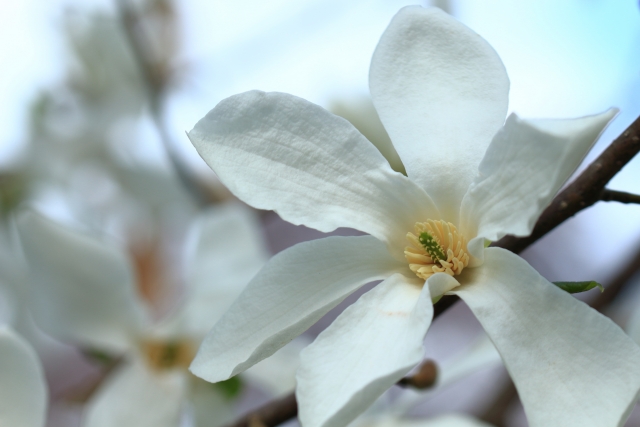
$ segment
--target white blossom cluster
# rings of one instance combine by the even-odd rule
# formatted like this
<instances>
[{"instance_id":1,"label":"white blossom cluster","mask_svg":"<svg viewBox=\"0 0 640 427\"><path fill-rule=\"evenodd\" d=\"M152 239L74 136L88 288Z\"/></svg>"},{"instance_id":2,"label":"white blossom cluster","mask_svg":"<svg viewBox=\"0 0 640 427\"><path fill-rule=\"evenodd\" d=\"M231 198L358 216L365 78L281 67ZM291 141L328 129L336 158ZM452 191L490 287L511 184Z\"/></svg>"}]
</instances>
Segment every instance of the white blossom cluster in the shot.
<instances>
[{"instance_id":1,"label":"white blossom cluster","mask_svg":"<svg viewBox=\"0 0 640 427\"><path fill-rule=\"evenodd\" d=\"M389 137L373 144L349 121L292 94L252 91L226 98L197 123L187 136L232 196L201 209L167 170L143 167L123 145L120 131L146 115L144 82L122 33L111 18L99 15L70 30L77 62L64 86L44 95L34 111L31 151L24 168L32 198L1 218L0 248L0 427L45 427L48 403L65 398L47 389L46 349L61 342L81 352L99 373L99 380L83 394L80 425L90 427L218 427L237 419L251 392L278 398L295 391L301 427L480 427L489 425L466 415L453 414L427 418L412 417L412 409L436 390L480 368L502 362L515 385L530 427L622 427L640 395L640 347L613 321L542 277L522 257L489 244L507 235L526 236L618 111L614 109L574 119L527 119L508 113L509 79L500 57L484 39L439 9L413 6L400 9L383 33L370 63L369 82L373 107ZM436 385L429 392L389 391L425 360L425 339L441 297L457 295L469 307L489 337L457 359L439 366ZM359 231L361 236L331 236L297 244L270 258L256 209L274 211L284 220L329 234L341 226ZM344 310L311 342L305 332L346 299L374 281L375 285ZM52 192L64 205L62 220L41 207Z\"/></svg>"}]
</instances>

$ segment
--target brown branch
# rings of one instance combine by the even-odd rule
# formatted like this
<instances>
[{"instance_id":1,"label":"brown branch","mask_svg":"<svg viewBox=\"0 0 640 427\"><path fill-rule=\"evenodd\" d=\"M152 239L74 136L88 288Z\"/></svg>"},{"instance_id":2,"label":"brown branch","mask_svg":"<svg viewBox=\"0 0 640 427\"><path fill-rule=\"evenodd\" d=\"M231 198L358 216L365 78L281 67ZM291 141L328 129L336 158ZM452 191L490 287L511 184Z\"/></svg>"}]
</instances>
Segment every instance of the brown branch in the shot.
<instances>
[{"instance_id":1,"label":"brown branch","mask_svg":"<svg viewBox=\"0 0 640 427\"><path fill-rule=\"evenodd\" d=\"M265 427L273 427L283 423L297 416L298 410L295 394L291 393L283 398L269 402L261 407L231 424L227 427L252 427L256 426Z\"/></svg>"},{"instance_id":2,"label":"brown branch","mask_svg":"<svg viewBox=\"0 0 640 427\"><path fill-rule=\"evenodd\" d=\"M527 237L506 236L490 246L501 247L515 253L519 253L570 217L600 200L605 186L616 173L634 157L640 150L640 116L585 170L581 173L579 177L556 197L551 204L542 214L537 222L531 235ZM270 402L227 427L249 427L249 422L258 420L266 427L274 427L283 422L293 418L297 415L297 407L293 394L281 400ZM455 296L444 296L434 307L434 318L440 315L456 302L459 298ZM602 294L615 294L619 291L614 290ZM262 414L269 414L269 418L262 418Z\"/></svg>"},{"instance_id":3,"label":"brown branch","mask_svg":"<svg viewBox=\"0 0 640 427\"><path fill-rule=\"evenodd\" d=\"M274 427L291 419L297 416L298 410L295 394L293 393L283 398L269 402L261 407L253 411L225 427ZM397 384L403 387L410 387L418 389L427 389L431 387L435 384L437 377L437 367L434 361L430 360L425 360L414 375L401 379Z\"/></svg>"},{"instance_id":4,"label":"brown branch","mask_svg":"<svg viewBox=\"0 0 640 427\"><path fill-rule=\"evenodd\" d=\"M630 204L640 204L640 195L630 193L626 192L607 189L604 189L601 194L601 201L613 201L621 203Z\"/></svg>"},{"instance_id":5,"label":"brown branch","mask_svg":"<svg viewBox=\"0 0 640 427\"><path fill-rule=\"evenodd\" d=\"M146 86L151 115L161 141L178 179L199 205L204 206L210 204L216 197L203 185L189 169L180 156L165 125L163 114L163 97L169 82L172 73L171 68L167 61L154 57L152 43L142 24L143 18L128 0L115 0L124 32L141 74L143 82Z\"/></svg>"}]
</instances>

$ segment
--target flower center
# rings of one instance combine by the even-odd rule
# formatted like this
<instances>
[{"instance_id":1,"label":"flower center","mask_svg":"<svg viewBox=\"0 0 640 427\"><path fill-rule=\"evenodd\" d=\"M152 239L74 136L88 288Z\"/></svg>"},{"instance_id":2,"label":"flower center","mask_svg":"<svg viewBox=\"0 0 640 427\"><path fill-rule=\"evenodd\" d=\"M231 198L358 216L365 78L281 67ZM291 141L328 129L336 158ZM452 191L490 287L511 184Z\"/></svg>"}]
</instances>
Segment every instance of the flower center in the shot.
<instances>
[{"instance_id":1,"label":"flower center","mask_svg":"<svg viewBox=\"0 0 640 427\"><path fill-rule=\"evenodd\" d=\"M176 368L188 368L196 353L196 347L190 340L171 340L167 341L159 340L147 340L142 343L142 350L148 363L153 369L160 370L166 370Z\"/></svg>"},{"instance_id":2,"label":"flower center","mask_svg":"<svg viewBox=\"0 0 640 427\"><path fill-rule=\"evenodd\" d=\"M410 243L405 249L404 253L410 268L418 277L426 280L435 273L442 272L452 276L460 274L469 262L469 256L467 250L467 239L461 235L453 224L440 220L428 220L424 222L417 222L414 227L414 233L409 232L406 236Z\"/></svg>"}]
</instances>

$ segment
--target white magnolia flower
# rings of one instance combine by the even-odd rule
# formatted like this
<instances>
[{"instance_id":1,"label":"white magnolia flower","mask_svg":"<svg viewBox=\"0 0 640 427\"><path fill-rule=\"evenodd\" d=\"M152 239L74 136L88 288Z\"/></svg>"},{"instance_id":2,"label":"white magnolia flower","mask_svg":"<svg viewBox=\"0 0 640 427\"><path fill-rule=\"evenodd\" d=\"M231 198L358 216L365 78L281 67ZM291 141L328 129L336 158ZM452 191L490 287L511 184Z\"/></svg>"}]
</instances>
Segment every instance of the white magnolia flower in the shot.
<instances>
[{"instance_id":1,"label":"white magnolia flower","mask_svg":"<svg viewBox=\"0 0 640 427\"><path fill-rule=\"evenodd\" d=\"M26 340L22 338L6 326L0 326L0 426L7 427L44 427L47 407L47 388L42 367L36 353Z\"/></svg>"},{"instance_id":2,"label":"white magnolia flower","mask_svg":"<svg viewBox=\"0 0 640 427\"><path fill-rule=\"evenodd\" d=\"M256 219L250 211L238 204L229 204L214 209L203 216L195 226L199 231L194 253L190 260L187 295L179 308L159 324L152 322L148 314L148 307L138 294L131 260L120 247L111 242L76 231L31 212L26 213L19 219L19 230L34 289L31 307L34 318L42 329L57 338L90 350L96 350L123 357L122 363L90 400L86 416L86 427L112 427L126 425L141 427L178 427L185 403L192 406L196 426L213 426L222 424L233 416L229 402L219 389L191 375L186 369L191 361L201 340L267 258ZM291 391L295 384L293 379L298 360L288 357L289 368L270 380L253 371L269 392Z\"/></svg>"},{"instance_id":3,"label":"white magnolia flower","mask_svg":"<svg viewBox=\"0 0 640 427\"><path fill-rule=\"evenodd\" d=\"M524 120L513 114L506 119L509 81L498 55L482 38L438 9L402 8L383 35L374 54L369 75L373 102L409 176L394 172L379 152L351 124L300 98L280 93L246 92L221 101L188 135L200 154L234 194L255 208L276 210L285 220L327 232L347 226L371 234L359 237L330 237L299 244L275 256L256 276L206 338L190 368L196 375L213 382L228 379L275 352L362 285L377 280L383 281L346 310L303 351L297 377L298 414L304 427L344 426L423 359L423 339L433 318L432 300L445 293L457 294L468 304L496 346L515 383L531 426L619 426L634 403L640 386L639 348L612 322L543 278L523 260L505 249L484 247L485 239L496 240L507 234L528 235L541 212L578 165L615 112L569 120Z\"/></svg>"}]
</instances>

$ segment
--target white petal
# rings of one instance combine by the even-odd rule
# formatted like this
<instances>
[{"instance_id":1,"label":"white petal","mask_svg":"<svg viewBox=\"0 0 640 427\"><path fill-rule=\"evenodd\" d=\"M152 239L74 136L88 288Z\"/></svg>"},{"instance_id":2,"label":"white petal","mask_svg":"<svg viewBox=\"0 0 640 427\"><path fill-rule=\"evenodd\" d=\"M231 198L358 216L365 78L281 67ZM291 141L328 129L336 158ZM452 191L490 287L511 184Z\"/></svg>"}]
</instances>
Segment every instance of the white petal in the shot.
<instances>
[{"instance_id":1,"label":"white petal","mask_svg":"<svg viewBox=\"0 0 640 427\"><path fill-rule=\"evenodd\" d=\"M492 241L497 240L507 234L522 236L529 235L542 211L548 206L560 188L579 165L602 131L618 111L611 109L601 114L568 120L523 120L512 114L501 131L496 135L479 167L479 175L472 184L462 203L461 220L463 231L467 236L479 235Z\"/></svg>"},{"instance_id":2,"label":"white petal","mask_svg":"<svg viewBox=\"0 0 640 427\"><path fill-rule=\"evenodd\" d=\"M423 341L433 315L433 308L427 285L424 288L400 274L395 274L364 295L355 303L349 307L301 353L301 362L298 370L296 395L299 406L299 418L304 427L342 427L352 421L388 389L420 362L424 356Z\"/></svg>"},{"instance_id":3,"label":"white petal","mask_svg":"<svg viewBox=\"0 0 640 427\"><path fill-rule=\"evenodd\" d=\"M454 290L470 307L496 346L517 388L531 427L586 427L621 426L635 403L640 386L640 348L609 319L544 279L520 257L500 248L488 248L485 252L485 263L480 267L469 270L464 285Z\"/></svg>"},{"instance_id":4,"label":"white petal","mask_svg":"<svg viewBox=\"0 0 640 427\"><path fill-rule=\"evenodd\" d=\"M330 109L333 113L348 120L360 132L370 141L372 142L389 163L392 169L406 175L406 170L381 121L370 97L359 97L350 99L346 98L333 103Z\"/></svg>"},{"instance_id":5,"label":"white petal","mask_svg":"<svg viewBox=\"0 0 640 427\"><path fill-rule=\"evenodd\" d=\"M360 424L356 424L354 427L427 427L491 427L491 425L466 415L458 414L447 414L436 417L421 419L404 419L392 417L385 418L378 420L366 420Z\"/></svg>"},{"instance_id":6,"label":"white petal","mask_svg":"<svg viewBox=\"0 0 640 427\"><path fill-rule=\"evenodd\" d=\"M250 283L240 296L204 340L190 368L195 375L212 382L224 380L239 373L272 354L312 325L347 296L366 283L385 278L398 271L409 272L406 264L394 260L381 242L370 236L355 237L332 237L301 243L274 256Z\"/></svg>"},{"instance_id":7,"label":"white petal","mask_svg":"<svg viewBox=\"0 0 640 427\"><path fill-rule=\"evenodd\" d=\"M212 384L191 375L190 380L190 402L192 406L193 414L193 423L194 427L216 427L223 426L233 421L234 417L233 402L221 394Z\"/></svg>"},{"instance_id":8,"label":"white petal","mask_svg":"<svg viewBox=\"0 0 640 427\"><path fill-rule=\"evenodd\" d=\"M29 344L7 327L1 326L0 332L0 426L15 427L44 427L47 403L47 389L41 364L35 352Z\"/></svg>"},{"instance_id":9,"label":"white petal","mask_svg":"<svg viewBox=\"0 0 640 427\"><path fill-rule=\"evenodd\" d=\"M428 279L426 283L430 290L430 293L433 299L439 297L455 288L461 284L453 277L445 273L436 273Z\"/></svg>"},{"instance_id":10,"label":"white petal","mask_svg":"<svg viewBox=\"0 0 640 427\"><path fill-rule=\"evenodd\" d=\"M183 402L186 392L187 378L184 372L176 371L159 372L153 371L138 357L134 357L131 361L126 360L121 367L111 375L92 398L88 404L85 417L85 427L118 427L125 426L148 427L175 427L179 425Z\"/></svg>"},{"instance_id":11,"label":"white petal","mask_svg":"<svg viewBox=\"0 0 640 427\"><path fill-rule=\"evenodd\" d=\"M183 331L202 339L229 307L259 270L263 267L269 257L257 216L248 208L238 203L229 203L212 208L202 215L193 226L192 233L195 238L195 251L188 261L188 292L184 306L180 315L183 321Z\"/></svg>"},{"instance_id":12,"label":"white petal","mask_svg":"<svg viewBox=\"0 0 640 427\"><path fill-rule=\"evenodd\" d=\"M249 380L252 384L257 385L262 389L268 393L275 396L282 396L291 392L296 388L295 375L299 365L300 359L300 353L304 348L310 344L311 340L303 335L290 342L271 356L254 365L243 373L243 377Z\"/></svg>"},{"instance_id":13,"label":"white petal","mask_svg":"<svg viewBox=\"0 0 640 427\"><path fill-rule=\"evenodd\" d=\"M628 321L625 329L630 337L638 344L640 344L640 309L636 308L634 312L631 315ZM634 286L638 286L637 282Z\"/></svg>"},{"instance_id":14,"label":"white petal","mask_svg":"<svg viewBox=\"0 0 640 427\"><path fill-rule=\"evenodd\" d=\"M469 416L460 414L447 414L421 421L409 421L398 424L398 427L491 427L491 425Z\"/></svg>"},{"instance_id":15,"label":"white petal","mask_svg":"<svg viewBox=\"0 0 640 427\"><path fill-rule=\"evenodd\" d=\"M131 265L121 249L108 242L99 240L52 221L32 212L26 212L19 218L18 226L25 255L29 264L32 293L32 312L37 323L44 331L59 339L68 340L83 346L93 346L106 350L122 350L128 347L133 334L137 332L145 320L142 304L135 291Z\"/></svg>"},{"instance_id":16,"label":"white petal","mask_svg":"<svg viewBox=\"0 0 640 427\"><path fill-rule=\"evenodd\" d=\"M430 199L423 190L400 173L394 172L379 151L347 121L328 112L315 104L287 94L252 91L224 99L196 125L188 136L202 157L231 191L242 200L256 208L274 210L284 219L296 225L303 224L327 233L339 227L348 227L363 231L397 247L401 254L406 233L422 215L432 218L439 216Z\"/></svg>"},{"instance_id":17,"label":"white petal","mask_svg":"<svg viewBox=\"0 0 640 427\"><path fill-rule=\"evenodd\" d=\"M471 30L437 8L405 7L394 17L381 39L372 59L369 80L373 100L380 117L404 164L410 178L423 185L447 220L456 223L461 200L477 172L478 165L493 136L502 126L507 112L509 81L500 58L487 42Z\"/></svg>"}]
</instances>

